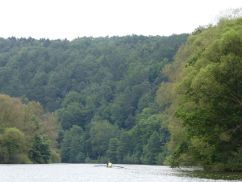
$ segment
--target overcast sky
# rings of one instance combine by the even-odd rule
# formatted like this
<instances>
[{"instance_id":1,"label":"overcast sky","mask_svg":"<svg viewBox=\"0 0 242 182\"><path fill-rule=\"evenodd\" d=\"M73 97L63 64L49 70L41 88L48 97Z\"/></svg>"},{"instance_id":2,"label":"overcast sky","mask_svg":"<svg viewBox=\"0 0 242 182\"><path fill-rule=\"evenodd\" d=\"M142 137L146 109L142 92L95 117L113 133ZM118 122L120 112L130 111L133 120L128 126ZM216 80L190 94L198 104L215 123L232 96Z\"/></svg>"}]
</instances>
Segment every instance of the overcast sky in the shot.
<instances>
[{"instance_id":1,"label":"overcast sky","mask_svg":"<svg viewBox=\"0 0 242 182\"><path fill-rule=\"evenodd\" d=\"M0 0L0 37L8 37L12 36L21 37L46 38L55 39L72 39L77 37L90 36L96 37L99 36L128 35L132 34L145 35L168 35L182 33L190 33L200 25L206 25L214 21L221 11L232 8L242 8L242 0Z\"/></svg>"}]
</instances>

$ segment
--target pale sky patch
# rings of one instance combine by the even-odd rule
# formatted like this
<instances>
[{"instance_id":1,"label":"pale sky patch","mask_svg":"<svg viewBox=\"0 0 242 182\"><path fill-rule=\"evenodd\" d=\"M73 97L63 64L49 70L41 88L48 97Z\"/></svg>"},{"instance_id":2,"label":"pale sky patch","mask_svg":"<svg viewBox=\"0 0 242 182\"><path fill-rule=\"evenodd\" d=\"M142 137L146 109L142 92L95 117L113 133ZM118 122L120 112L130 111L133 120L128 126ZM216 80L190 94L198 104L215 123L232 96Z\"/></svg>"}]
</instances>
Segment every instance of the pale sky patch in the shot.
<instances>
[{"instance_id":1,"label":"pale sky patch","mask_svg":"<svg viewBox=\"0 0 242 182\"><path fill-rule=\"evenodd\" d=\"M0 0L0 37L9 37L13 36L18 37L48 38L53 39L71 39L79 37L88 36L98 37L99 36L119 36L135 34L140 35L167 35L183 33L190 33L196 28L201 25L206 25L214 22L215 18L223 11L227 9L242 7L242 0Z\"/></svg>"}]
</instances>

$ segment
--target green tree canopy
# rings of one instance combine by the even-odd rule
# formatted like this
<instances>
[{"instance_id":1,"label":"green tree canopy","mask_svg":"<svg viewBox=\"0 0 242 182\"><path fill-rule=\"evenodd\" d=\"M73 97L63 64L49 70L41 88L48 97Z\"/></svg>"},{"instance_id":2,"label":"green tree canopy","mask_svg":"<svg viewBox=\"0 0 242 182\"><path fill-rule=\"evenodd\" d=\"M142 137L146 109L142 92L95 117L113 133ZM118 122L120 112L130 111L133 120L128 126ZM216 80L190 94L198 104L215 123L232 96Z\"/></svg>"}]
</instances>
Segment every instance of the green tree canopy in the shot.
<instances>
[{"instance_id":1,"label":"green tree canopy","mask_svg":"<svg viewBox=\"0 0 242 182\"><path fill-rule=\"evenodd\" d=\"M181 165L185 164L194 165L202 165L205 169L222 170L242 170L241 159L241 154L242 148L241 141L242 126L241 128L242 114L242 107L241 103L242 99L242 34L241 29L242 18L231 20L222 19L218 25L206 28L190 36L186 45L179 50L174 63L166 68L168 78L172 81L171 86L168 84L163 84L160 89L161 91L171 87L174 91L169 94L176 99L172 99L172 104L168 109L171 115L176 116L169 120L169 127L172 135L171 136L170 148L173 153L170 159L171 165ZM170 101L170 96L163 97L161 94L157 99ZM177 127L183 128L178 131Z\"/></svg>"}]
</instances>

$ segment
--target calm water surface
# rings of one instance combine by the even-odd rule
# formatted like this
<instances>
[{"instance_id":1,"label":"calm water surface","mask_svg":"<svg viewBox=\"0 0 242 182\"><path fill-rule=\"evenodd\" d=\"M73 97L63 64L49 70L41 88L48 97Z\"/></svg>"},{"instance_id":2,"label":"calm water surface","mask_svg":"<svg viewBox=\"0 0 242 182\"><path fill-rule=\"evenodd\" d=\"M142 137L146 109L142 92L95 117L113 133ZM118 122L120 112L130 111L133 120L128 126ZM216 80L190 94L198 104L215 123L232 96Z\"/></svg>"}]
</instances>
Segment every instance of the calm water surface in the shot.
<instances>
[{"instance_id":1,"label":"calm water surface","mask_svg":"<svg viewBox=\"0 0 242 182\"><path fill-rule=\"evenodd\" d=\"M227 182L224 180L213 180L194 178L189 177L181 176L181 171L164 166L126 165L116 165L112 168L106 168L105 165L85 164L45 164L41 165L0 165L0 182L216 182Z\"/></svg>"}]
</instances>

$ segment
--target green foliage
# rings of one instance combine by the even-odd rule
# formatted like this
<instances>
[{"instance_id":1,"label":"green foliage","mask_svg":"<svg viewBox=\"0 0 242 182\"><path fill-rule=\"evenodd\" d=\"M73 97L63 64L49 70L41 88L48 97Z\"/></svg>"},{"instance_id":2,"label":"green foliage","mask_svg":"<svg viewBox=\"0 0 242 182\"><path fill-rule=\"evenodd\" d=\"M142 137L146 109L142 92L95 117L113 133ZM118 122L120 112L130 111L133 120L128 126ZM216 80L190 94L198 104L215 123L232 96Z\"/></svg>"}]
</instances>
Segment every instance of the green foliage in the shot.
<instances>
[{"instance_id":1,"label":"green foliage","mask_svg":"<svg viewBox=\"0 0 242 182\"><path fill-rule=\"evenodd\" d=\"M48 163L50 160L51 153L50 148L49 142L48 141L44 136L38 135L34 138L33 144L29 152L30 159L35 163Z\"/></svg>"},{"instance_id":2,"label":"green foliage","mask_svg":"<svg viewBox=\"0 0 242 182\"><path fill-rule=\"evenodd\" d=\"M52 40L18 39L14 38L0 39L0 91L9 95L22 97L26 100L35 100L42 104L45 111L56 113L61 127L57 145L56 141L58 128L55 124L55 114L45 114L38 104L28 104L27 110L33 114L29 114L26 123L14 122L14 118L25 118L24 112L16 108L14 114L11 108L6 115L2 116L5 121L3 127L17 127L26 134L28 149L33 147L33 137L38 136L47 136L50 147L50 159L57 160L55 149L58 145L61 149L61 158L63 162L95 162L108 160L108 158L121 163L155 163L154 158L159 159L159 163L163 162L164 141L168 140L168 133L163 124L163 120L157 116L160 108L154 101L154 95L160 83L167 78L159 72L166 64L172 60L178 48L185 42L187 34L166 37L154 36L135 36L95 38L89 37L79 38L72 41L64 40ZM145 154L152 142L148 145L148 141L154 132L158 133L160 143L162 140L162 145L156 153L150 157ZM11 122L6 122L8 117Z\"/></svg>"},{"instance_id":3,"label":"green foliage","mask_svg":"<svg viewBox=\"0 0 242 182\"><path fill-rule=\"evenodd\" d=\"M74 125L71 129L66 132L65 133L62 144L61 145L61 153L62 161L65 162L84 162L85 158L86 158L85 147L85 134L82 129L81 127Z\"/></svg>"},{"instance_id":4,"label":"green foliage","mask_svg":"<svg viewBox=\"0 0 242 182\"><path fill-rule=\"evenodd\" d=\"M190 36L185 46L178 51L175 62L171 66L167 68L167 75L172 83L170 83L174 89L172 105L167 110L171 117L168 124L171 132L171 136L170 149L173 154L170 159L171 164L176 165L202 165L205 169L212 170L228 170L233 171L238 170L242 170L241 160L241 142L242 100L242 81L242 38L241 27L242 18L233 20L223 20L216 26L206 28ZM170 96L165 98L162 96L158 96L159 100L172 98ZM160 90L166 90L166 84L162 84ZM176 129L176 125L181 126L182 130L180 131ZM177 136L182 136L182 139L177 139Z\"/></svg>"},{"instance_id":5,"label":"green foliage","mask_svg":"<svg viewBox=\"0 0 242 182\"><path fill-rule=\"evenodd\" d=\"M1 163L26 163L28 160L26 154L25 142L26 142L24 134L19 130L16 128L6 128L0 136L0 157ZM26 161L23 161L24 156L26 157Z\"/></svg>"},{"instance_id":6,"label":"green foliage","mask_svg":"<svg viewBox=\"0 0 242 182\"><path fill-rule=\"evenodd\" d=\"M57 126L56 120L53 115L43 113L43 110L39 104L34 102L30 102L22 103L20 99L14 98L4 95L0 95L0 124L1 128L0 137L0 163L46 163L51 162L50 157L51 151L55 152L56 148L56 135L58 127ZM46 138L42 138L41 135L46 135ZM56 159L58 158L58 154L56 154Z\"/></svg>"},{"instance_id":7,"label":"green foliage","mask_svg":"<svg viewBox=\"0 0 242 182\"><path fill-rule=\"evenodd\" d=\"M98 158L104 155L105 154L107 149L108 149L109 141L112 138L116 137L118 134L118 128L106 121L98 121L98 120L90 123L90 128L89 132L90 136L90 141L92 149L92 154L93 156L97 156Z\"/></svg>"},{"instance_id":8,"label":"green foliage","mask_svg":"<svg viewBox=\"0 0 242 182\"><path fill-rule=\"evenodd\" d=\"M116 163L118 162L118 158L116 157L118 157L118 153L117 152L120 144L119 143L119 139L115 138L111 138L109 141L108 149L107 151L107 155L110 161L114 162L112 163Z\"/></svg>"},{"instance_id":9,"label":"green foliage","mask_svg":"<svg viewBox=\"0 0 242 182\"><path fill-rule=\"evenodd\" d=\"M161 153L161 146L162 146L159 135L157 132L154 132L149 138L147 143L144 147L144 159L145 163L150 164L155 164L160 162L157 158L157 153L158 155L160 151Z\"/></svg>"}]
</instances>

